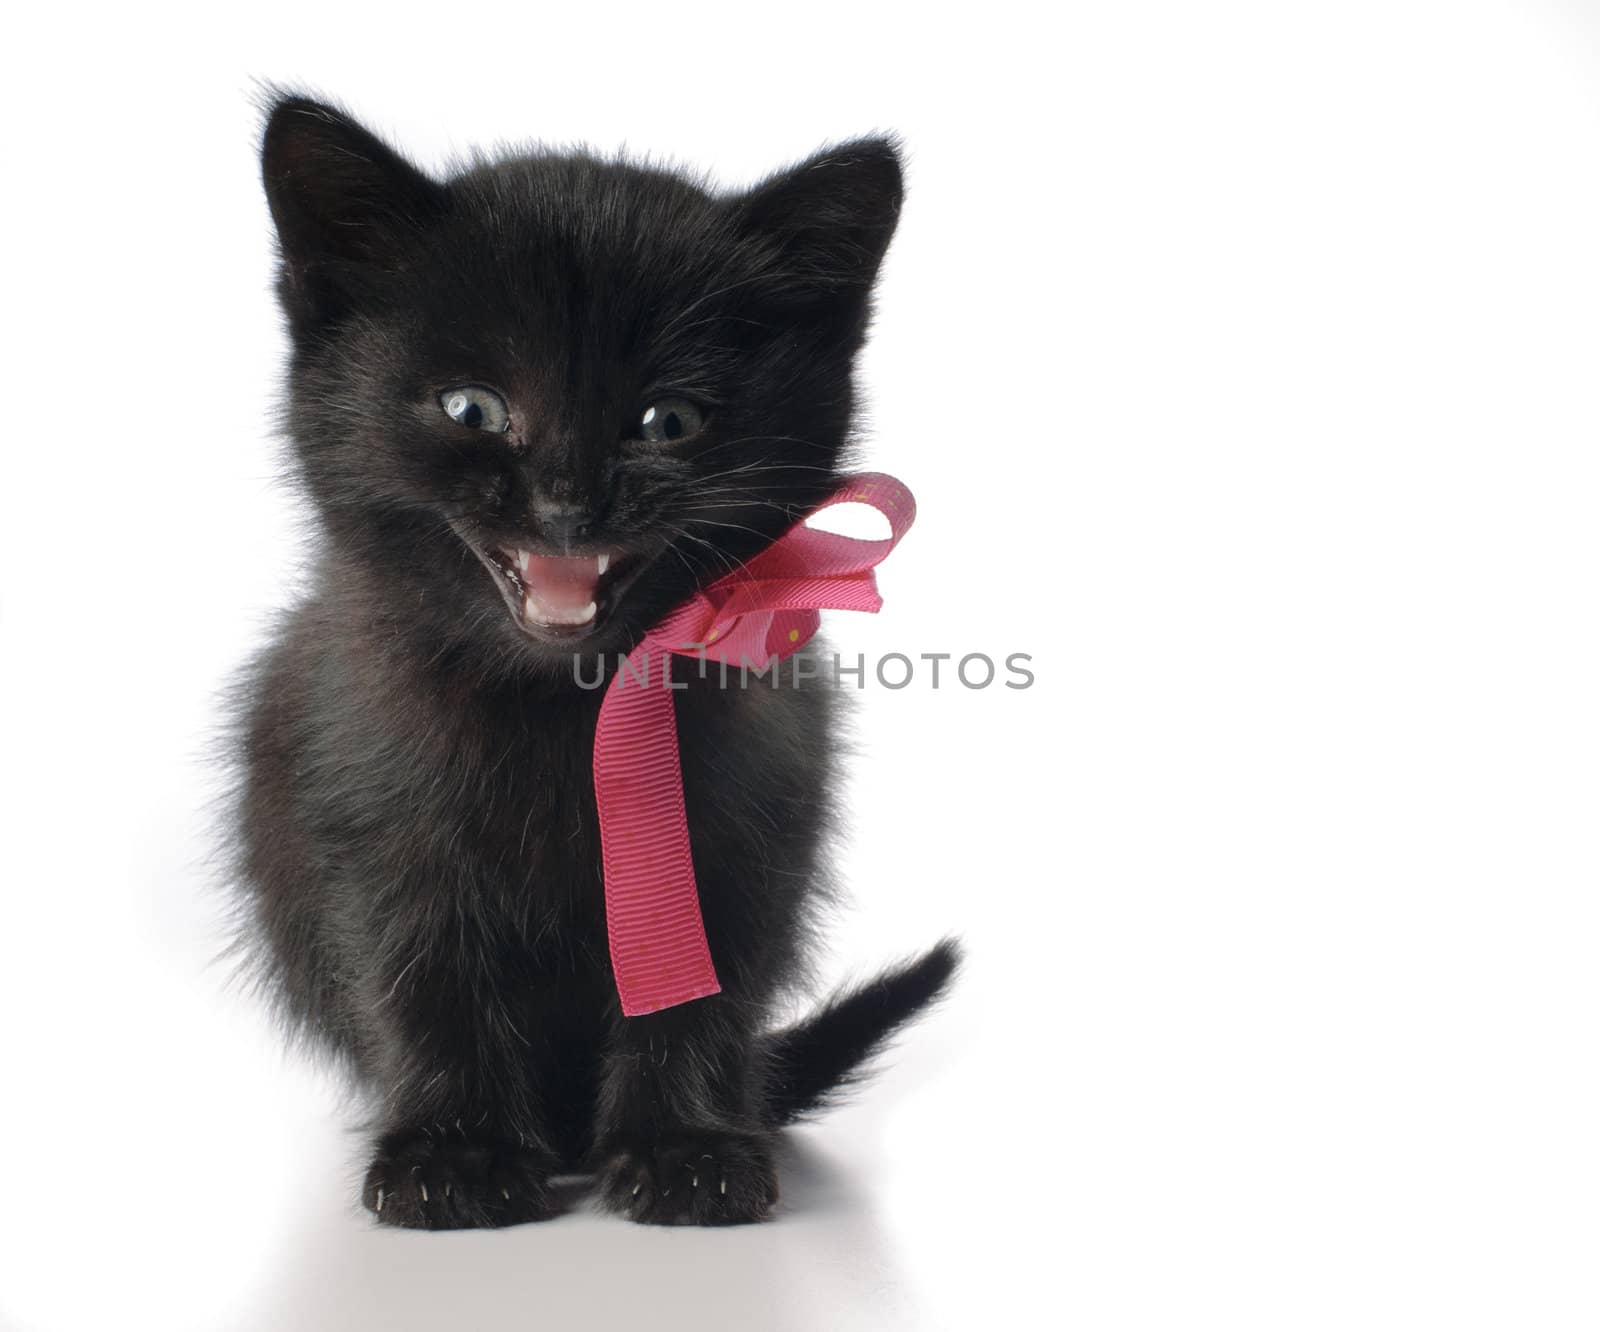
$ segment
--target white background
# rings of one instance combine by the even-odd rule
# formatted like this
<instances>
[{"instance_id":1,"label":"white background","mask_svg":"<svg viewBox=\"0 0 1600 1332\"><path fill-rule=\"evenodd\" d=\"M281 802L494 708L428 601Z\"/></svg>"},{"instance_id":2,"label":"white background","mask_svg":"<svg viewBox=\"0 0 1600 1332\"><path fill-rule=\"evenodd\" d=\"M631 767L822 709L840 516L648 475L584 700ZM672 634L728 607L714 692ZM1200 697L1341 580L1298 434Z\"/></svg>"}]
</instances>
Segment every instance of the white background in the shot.
<instances>
[{"instance_id":1,"label":"white background","mask_svg":"<svg viewBox=\"0 0 1600 1332\"><path fill-rule=\"evenodd\" d=\"M1600 26L1581 4L1339 0L1339 4L625 5L458 4L24 7L9 16L3 61L6 429L0 653L4 797L0 915L0 1324L8 1329L721 1328L1592 1328L1600 1318L1596 1050L1597 345L1600 341ZM660 1232L589 1214L493 1235L376 1232L354 1205L361 1144L346 1135L334 1089L279 1046L214 965L220 900L203 864L217 690L260 638L295 571L296 519L267 420L281 352L249 97L253 77L299 80L345 100L429 164L468 144L533 137L673 156L737 186L832 139L880 128L905 135L911 188L864 371L876 464L914 487L922 517L883 573L884 615L831 620L845 651L1033 653L1033 690L864 690L852 838L840 861L854 898L832 931L828 975L856 974L957 929L972 953L958 996L902 1043L868 1096L798 1136L782 1219L737 1233Z\"/></svg>"}]
</instances>

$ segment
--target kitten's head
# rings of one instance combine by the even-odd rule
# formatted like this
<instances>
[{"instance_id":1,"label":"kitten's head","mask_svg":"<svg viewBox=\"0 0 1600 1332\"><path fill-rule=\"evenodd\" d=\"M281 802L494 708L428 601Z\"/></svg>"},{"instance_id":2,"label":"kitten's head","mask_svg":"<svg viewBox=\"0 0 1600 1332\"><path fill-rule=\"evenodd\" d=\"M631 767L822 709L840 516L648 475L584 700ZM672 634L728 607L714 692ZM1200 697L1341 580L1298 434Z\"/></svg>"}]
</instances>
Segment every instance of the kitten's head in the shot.
<instances>
[{"instance_id":1,"label":"kitten's head","mask_svg":"<svg viewBox=\"0 0 1600 1332\"><path fill-rule=\"evenodd\" d=\"M266 190L281 247L280 295L293 343L287 418L303 478L342 566L394 613L449 639L525 659L629 645L692 590L745 560L833 489L845 447L852 405L851 363L865 333L871 288L902 200L900 168L892 142L868 138L831 149L741 195L720 196L681 174L572 152L481 157L443 180L425 175L338 109L293 96L271 106L261 149Z\"/></svg>"}]
</instances>

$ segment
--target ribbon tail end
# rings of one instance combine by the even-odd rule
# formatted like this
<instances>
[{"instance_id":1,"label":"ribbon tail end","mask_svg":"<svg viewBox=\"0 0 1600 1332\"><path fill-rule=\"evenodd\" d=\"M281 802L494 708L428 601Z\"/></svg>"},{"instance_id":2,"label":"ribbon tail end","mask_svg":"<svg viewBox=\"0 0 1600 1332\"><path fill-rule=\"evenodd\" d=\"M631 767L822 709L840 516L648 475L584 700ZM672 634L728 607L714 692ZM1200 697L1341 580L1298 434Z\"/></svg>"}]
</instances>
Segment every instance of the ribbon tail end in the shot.
<instances>
[{"instance_id":1,"label":"ribbon tail end","mask_svg":"<svg viewBox=\"0 0 1600 1332\"><path fill-rule=\"evenodd\" d=\"M721 992L720 984L713 977L705 986L696 988L690 992L668 996L631 999L624 997L621 1001L623 1015L629 1018L641 1016L678 1006L695 1000L712 996Z\"/></svg>"}]
</instances>

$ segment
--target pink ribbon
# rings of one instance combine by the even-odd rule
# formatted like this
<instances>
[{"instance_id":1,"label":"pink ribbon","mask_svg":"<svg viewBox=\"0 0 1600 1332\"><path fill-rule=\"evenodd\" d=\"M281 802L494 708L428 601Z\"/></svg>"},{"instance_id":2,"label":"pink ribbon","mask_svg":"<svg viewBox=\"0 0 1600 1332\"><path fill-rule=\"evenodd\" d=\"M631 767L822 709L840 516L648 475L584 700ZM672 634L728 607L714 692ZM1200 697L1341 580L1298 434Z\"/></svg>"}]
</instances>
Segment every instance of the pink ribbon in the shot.
<instances>
[{"instance_id":1,"label":"pink ribbon","mask_svg":"<svg viewBox=\"0 0 1600 1332\"><path fill-rule=\"evenodd\" d=\"M871 569L888 556L914 520L915 504L909 489L891 476L871 473L846 477L839 491L812 512L849 502L870 504L887 518L892 535L882 540L862 540L819 531L800 522L743 566L699 591L647 633L613 677L600 707L594 747L594 779L602 839L608 942L622 1010L626 1016L642 1015L720 992L707 944L690 850L674 711L670 658L676 654L762 669L793 654L818 631L821 608L877 612L882 604Z\"/></svg>"}]
</instances>

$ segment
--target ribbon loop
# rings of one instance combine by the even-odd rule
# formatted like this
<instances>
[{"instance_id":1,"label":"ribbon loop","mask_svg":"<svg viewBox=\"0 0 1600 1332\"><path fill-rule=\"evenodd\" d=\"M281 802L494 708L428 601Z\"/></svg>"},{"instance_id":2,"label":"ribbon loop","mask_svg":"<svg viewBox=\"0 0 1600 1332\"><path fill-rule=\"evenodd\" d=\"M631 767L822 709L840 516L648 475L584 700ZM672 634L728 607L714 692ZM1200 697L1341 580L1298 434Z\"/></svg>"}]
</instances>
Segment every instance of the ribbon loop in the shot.
<instances>
[{"instance_id":1,"label":"ribbon loop","mask_svg":"<svg viewBox=\"0 0 1600 1332\"><path fill-rule=\"evenodd\" d=\"M882 603L872 570L893 550L915 519L915 502L904 484L882 473L847 476L840 489L811 513L842 503L867 503L889 520L890 538L864 541L797 524L740 568L697 592L647 633L609 684L600 709L594 744L594 783L601 830L608 940L622 1011L627 1016L642 1015L720 992L701 917L687 826L672 691L667 688L670 654L706 657L765 669L769 660L789 657L816 633L820 609L879 610Z\"/></svg>"}]
</instances>

